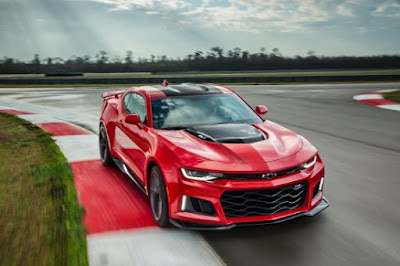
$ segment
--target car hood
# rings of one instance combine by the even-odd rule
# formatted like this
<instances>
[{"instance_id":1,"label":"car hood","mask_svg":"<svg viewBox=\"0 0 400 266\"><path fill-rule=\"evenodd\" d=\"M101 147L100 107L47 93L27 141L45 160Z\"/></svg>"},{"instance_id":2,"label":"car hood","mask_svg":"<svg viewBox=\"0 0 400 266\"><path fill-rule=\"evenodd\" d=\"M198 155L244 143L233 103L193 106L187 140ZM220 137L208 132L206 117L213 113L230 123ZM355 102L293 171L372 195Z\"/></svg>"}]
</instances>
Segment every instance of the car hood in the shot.
<instances>
[{"instance_id":1,"label":"car hood","mask_svg":"<svg viewBox=\"0 0 400 266\"><path fill-rule=\"evenodd\" d=\"M185 164L189 162L193 165L194 161L208 161L237 164L242 164L267 163L285 158L297 153L302 149L303 143L302 137L295 133L277 124L270 121L266 121L260 124L254 125L243 124L235 125L236 129L234 132L232 125L227 124L219 125L216 134L213 130L204 130L204 128L195 128L187 131L183 130L176 131L166 130L158 130L159 136L180 160ZM249 144L241 141L241 143L232 143L232 138L245 139L247 133L253 136L252 137ZM230 143L219 142L217 141L225 138L230 140ZM242 125L242 135L238 135L237 131L241 126ZM257 139L256 132L258 132L264 137ZM221 136L221 131L225 131L226 136ZM206 131L207 134L202 134ZM198 134L202 135L199 138Z\"/></svg>"}]
</instances>

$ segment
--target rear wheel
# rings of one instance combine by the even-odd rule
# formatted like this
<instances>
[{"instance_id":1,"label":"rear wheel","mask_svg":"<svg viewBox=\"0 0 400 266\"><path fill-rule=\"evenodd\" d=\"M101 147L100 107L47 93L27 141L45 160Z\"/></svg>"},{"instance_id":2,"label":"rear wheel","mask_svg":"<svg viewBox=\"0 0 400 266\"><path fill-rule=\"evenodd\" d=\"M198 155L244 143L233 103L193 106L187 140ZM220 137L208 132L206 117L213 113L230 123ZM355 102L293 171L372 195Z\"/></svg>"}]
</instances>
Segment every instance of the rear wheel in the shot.
<instances>
[{"instance_id":1,"label":"rear wheel","mask_svg":"<svg viewBox=\"0 0 400 266\"><path fill-rule=\"evenodd\" d=\"M99 141L100 157L103 165L106 166L110 166L114 165L114 161L113 160L110 152L108 143L107 134L103 124L100 126Z\"/></svg>"},{"instance_id":2,"label":"rear wheel","mask_svg":"<svg viewBox=\"0 0 400 266\"><path fill-rule=\"evenodd\" d=\"M158 226L165 227L169 226L168 202L165 186L162 175L160 169L155 165L151 170L150 175L150 188L149 193L150 201L153 217Z\"/></svg>"}]
</instances>

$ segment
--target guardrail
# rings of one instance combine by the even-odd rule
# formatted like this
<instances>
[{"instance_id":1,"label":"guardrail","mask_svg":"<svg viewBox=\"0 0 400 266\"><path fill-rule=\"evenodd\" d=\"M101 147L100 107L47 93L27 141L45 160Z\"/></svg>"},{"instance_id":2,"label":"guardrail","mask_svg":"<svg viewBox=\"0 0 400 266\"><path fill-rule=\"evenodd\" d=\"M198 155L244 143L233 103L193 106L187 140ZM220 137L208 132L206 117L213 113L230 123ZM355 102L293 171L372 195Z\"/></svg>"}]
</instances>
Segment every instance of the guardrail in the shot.
<instances>
[{"instance_id":1,"label":"guardrail","mask_svg":"<svg viewBox=\"0 0 400 266\"><path fill-rule=\"evenodd\" d=\"M8 78L0 79L0 84L5 85L39 85L76 84L154 84L161 83L165 78L171 83L182 83L186 82L197 83L272 83L311 82L352 82L375 81L400 81L400 75L343 75L341 76L284 76L262 77L225 77L167 77L131 78L68 78L64 79L58 78L23 78L19 79L15 78Z\"/></svg>"}]
</instances>

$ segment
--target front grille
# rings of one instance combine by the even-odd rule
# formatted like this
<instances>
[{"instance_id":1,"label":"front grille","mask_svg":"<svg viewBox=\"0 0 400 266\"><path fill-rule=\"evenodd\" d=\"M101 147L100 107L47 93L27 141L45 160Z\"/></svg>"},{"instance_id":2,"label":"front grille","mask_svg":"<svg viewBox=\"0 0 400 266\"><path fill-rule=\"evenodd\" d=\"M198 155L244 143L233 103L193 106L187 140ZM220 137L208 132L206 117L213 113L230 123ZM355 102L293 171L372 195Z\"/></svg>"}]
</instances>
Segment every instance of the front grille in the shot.
<instances>
[{"instance_id":1,"label":"front grille","mask_svg":"<svg viewBox=\"0 0 400 266\"><path fill-rule=\"evenodd\" d=\"M269 215L276 214L281 212L298 208L304 205L307 193L308 186L308 182L302 182L293 185L272 189L257 190L237 191L227 191L222 194L220 201L226 217L232 218L237 217L245 217Z\"/></svg>"},{"instance_id":2,"label":"front grille","mask_svg":"<svg viewBox=\"0 0 400 266\"><path fill-rule=\"evenodd\" d=\"M298 171L300 171L300 166L298 167L291 168L276 172L261 173L251 174L224 174L224 178L231 179L270 179L286 175L292 174Z\"/></svg>"}]
</instances>

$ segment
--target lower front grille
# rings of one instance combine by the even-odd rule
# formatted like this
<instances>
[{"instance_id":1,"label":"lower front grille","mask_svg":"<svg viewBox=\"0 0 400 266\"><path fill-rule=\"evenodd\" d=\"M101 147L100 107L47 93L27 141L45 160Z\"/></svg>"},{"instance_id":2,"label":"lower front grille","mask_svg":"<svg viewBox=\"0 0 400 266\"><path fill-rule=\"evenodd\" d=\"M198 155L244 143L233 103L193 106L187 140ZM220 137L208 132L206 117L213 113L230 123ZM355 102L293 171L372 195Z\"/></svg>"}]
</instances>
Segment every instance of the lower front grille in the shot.
<instances>
[{"instance_id":1,"label":"lower front grille","mask_svg":"<svg viewBox=\"0 0 400 266\"><path fill-rule=\"evenodd\" d=\"M227 191L222 194L220 201L226 217L232 218L237 217L245 217L269 215L276 214L281 212L298 208L304 205L307 193L308 186L308 182L302 182L293 185L272 189L257 190L237 191Z\"/></svg>"}]
</instances>

